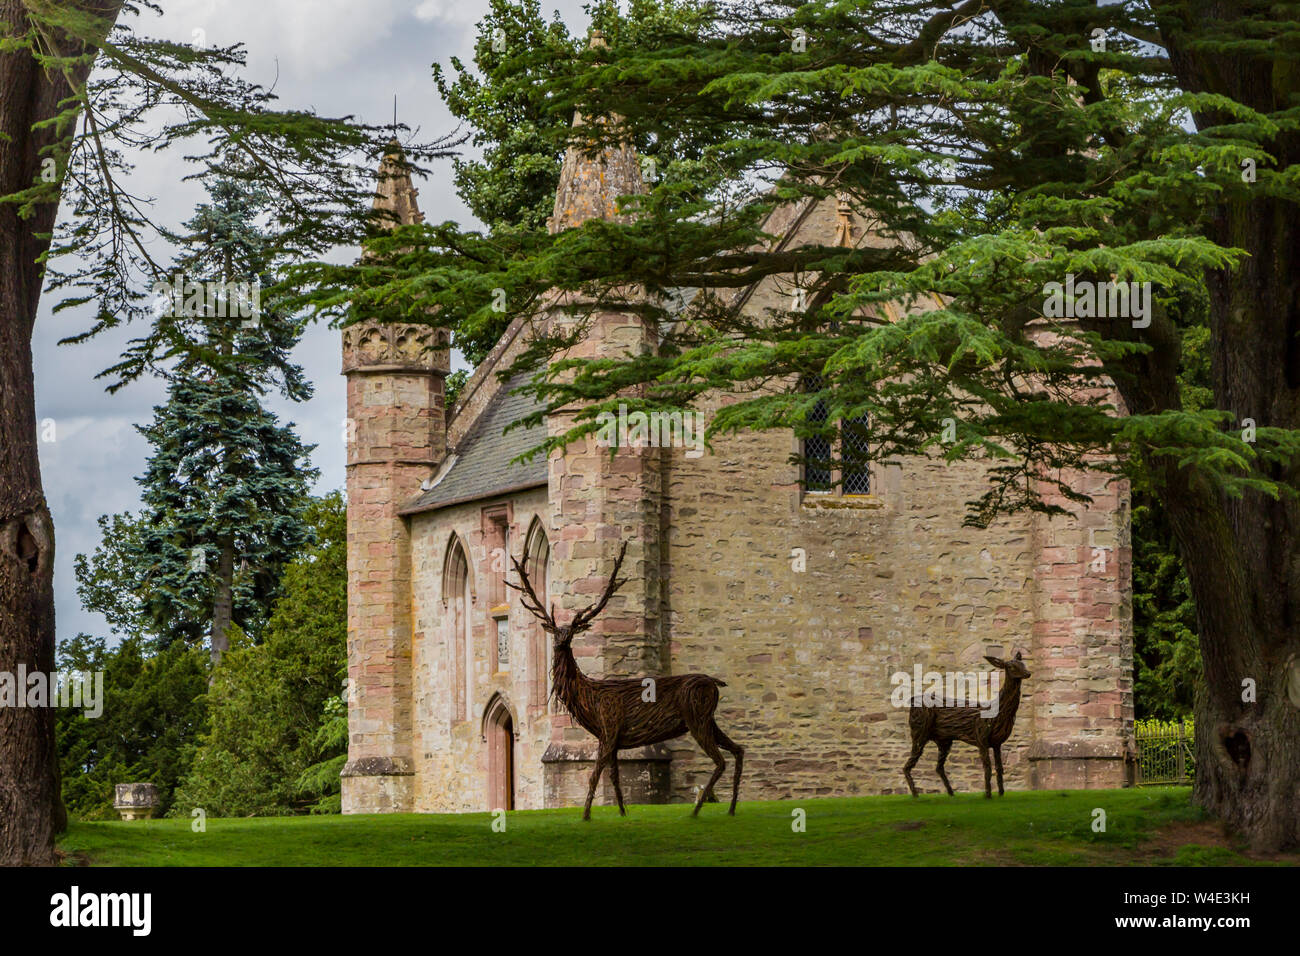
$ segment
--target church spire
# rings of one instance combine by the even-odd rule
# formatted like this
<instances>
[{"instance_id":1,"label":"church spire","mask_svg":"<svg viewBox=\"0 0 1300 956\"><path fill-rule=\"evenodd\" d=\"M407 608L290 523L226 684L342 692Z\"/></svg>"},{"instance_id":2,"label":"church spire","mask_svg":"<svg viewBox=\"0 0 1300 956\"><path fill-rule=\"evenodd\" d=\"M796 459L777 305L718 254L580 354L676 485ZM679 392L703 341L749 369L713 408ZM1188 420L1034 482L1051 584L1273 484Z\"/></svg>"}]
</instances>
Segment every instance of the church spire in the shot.
<instances>
[{"instance_id":1,"label":"church spire","mask_svg":"<svg viewBox=\"0 0 1300 956\"><path fill-rule=\"evenodd\" d=\"M417 205L418 192L412 181L410 169L399 141L394 137L390 142L378 170L378 181L372 209L380 224L387 228L420 223L425 220Z\"/></svg>"},{"instance_id":2,"label":"church spire","mask_svg":"<svg viewBox=\"0 0 1300 956\"><path fill-rule=\"evenodd\" d=\"M615 146L605 146L592 153L580 143L571 144L567 149L563 163L552 216L548 221L548 230L553 233L576 227L591 219L625 222L630 218L618 212L618 197L625 195L645 194L638 152L630 143L621 142ZM605 49L606 44L601 30L592 30L588 49ZM583 126L586 122L580 111L575 111L573 129ZM591 121L600 125L608 123L607 118L601 117Z\"/></svg>"}]
</instances>

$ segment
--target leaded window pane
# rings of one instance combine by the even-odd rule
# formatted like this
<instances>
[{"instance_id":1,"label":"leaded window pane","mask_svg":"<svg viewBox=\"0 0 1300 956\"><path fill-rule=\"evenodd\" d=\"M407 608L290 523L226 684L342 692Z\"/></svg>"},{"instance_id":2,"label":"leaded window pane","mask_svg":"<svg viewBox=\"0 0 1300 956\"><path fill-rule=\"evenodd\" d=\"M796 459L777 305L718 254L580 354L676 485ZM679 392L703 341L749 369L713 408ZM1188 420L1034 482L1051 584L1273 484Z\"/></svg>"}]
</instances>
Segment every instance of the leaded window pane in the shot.
<instances>
[{"instance_id":1,"label":"leaded window pane","mask_svg":"<svg viewBox=\"0 0 1300 956\"><path fill-rule=\"evenodd\" d=\"M869 464L869 432L867 415L844 420L841 437L843 450L842 486L844 495L865 495L870 493Z\"/></svg>"},{"instance_id":2,"label":"leaded window pane","mask_svg":"<svg viewBox=\"0 0 1300 956\"><path fill-rule=\"evenodd\" d=\"M832 469L833 447L831 438L823 435L815 435L804 439L804 472L805 492L830 492L832 488ZM807 423L814 425L825 425L828 414L826 403L819 399L807 418ZM819 376L805 379L804 390L812 392L823 388L823 381Z\"/></svg>"}]
</instances>

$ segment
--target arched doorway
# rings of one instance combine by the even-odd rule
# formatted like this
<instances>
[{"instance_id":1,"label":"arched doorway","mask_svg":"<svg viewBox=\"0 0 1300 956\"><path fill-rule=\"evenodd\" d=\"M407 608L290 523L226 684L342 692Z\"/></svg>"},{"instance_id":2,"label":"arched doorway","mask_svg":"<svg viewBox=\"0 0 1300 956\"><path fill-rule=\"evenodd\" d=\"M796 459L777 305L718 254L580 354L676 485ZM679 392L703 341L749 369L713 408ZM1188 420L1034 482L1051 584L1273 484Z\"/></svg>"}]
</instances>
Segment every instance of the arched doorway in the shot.
<instances>
[{"instance_id":1,"label":"arched doorway","mask_svg":"<svg viewBox=\"0 0 1300 956\"><path fill-rule=\"evenodd\" d=\"M507 704L499 694L490 701L485 713L483 725L483 736L487 749L487 782L488 810L513 810L515 806L515 727L513 717Z\"/></svg>"}]
</instances>

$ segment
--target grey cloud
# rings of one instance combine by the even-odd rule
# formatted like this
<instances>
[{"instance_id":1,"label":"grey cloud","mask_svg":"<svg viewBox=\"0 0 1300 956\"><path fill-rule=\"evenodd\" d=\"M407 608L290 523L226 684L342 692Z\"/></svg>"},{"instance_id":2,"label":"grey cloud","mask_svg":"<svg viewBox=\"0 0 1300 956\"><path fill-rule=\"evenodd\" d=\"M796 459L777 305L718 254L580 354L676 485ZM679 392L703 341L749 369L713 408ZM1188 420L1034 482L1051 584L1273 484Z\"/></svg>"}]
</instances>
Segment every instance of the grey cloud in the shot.
<instances>
[{"instance_id":1,"label":"grey cloud","mask_svg":"<svg viewBox=\"0 0 1300 956\"><path fill-rule=\"evenodd\" d=\"M487 2L444 0L169 0L163 18L146 16L141 31L191 42L199 29L210 44L245 43L250 77L274 88L284 105L312 107L326 115L353 115L374 123L387 120L396 94L401 122L419 130L418 139L432 139L451 131L455 123L438 98L429 65L457 56L468 63L474 41L474 26L487 10ZM107 623L82 609L75 593L73 558L98 544L97 516L139 508L135 476L143 472L148 446L131 424L148 420L165 393L158 382L139 382L110 397L94 376L116 361L127 341L143 329L119 329L81 346L59 347L56 340L85 327L86 315L52 314L53 297L44 298L33 345L36 366L38 417L54 419L58 440L41 446L43 479L58 538L55 579L59 638L82 631L107 636ZM273 399L267 404L284 420L294 421L302 440L319 445L312 459L321 472L317 491L341 488L344 484L342 435L345 401L337 332L320 325L309 330L295 355L315 385L315 398L300 406ZM180 182L189 171L176 153L140 157L131 188L154 197L159 220L177 226L204 196L200 184ZM419 184L421 206L430 221L452 220L476 225L451 187L451 162L444 162ZM582 24L581 0L567 0L557 5L570 25Z\"/></svg>"}]
</instances>

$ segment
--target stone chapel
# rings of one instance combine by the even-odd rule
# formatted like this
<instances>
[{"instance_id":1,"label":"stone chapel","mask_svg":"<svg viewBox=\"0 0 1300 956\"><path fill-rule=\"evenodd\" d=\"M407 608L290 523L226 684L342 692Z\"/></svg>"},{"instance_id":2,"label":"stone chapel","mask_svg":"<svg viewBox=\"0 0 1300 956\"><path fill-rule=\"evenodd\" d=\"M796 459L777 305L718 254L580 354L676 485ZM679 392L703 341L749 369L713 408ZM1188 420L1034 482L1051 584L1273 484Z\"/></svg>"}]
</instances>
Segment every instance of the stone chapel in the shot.
<instances>
[{"instance_id":1,"label":"stone chapel","mask_svg":"<svg viewBox=\"0 0 1300 956\"><path fill-rule=\"evenodd\" d=\"M591 439L521 465L512 461L540 441L543 428L503 430L535 407L496 376L527 342L532 326L517 318L449 409L443 395L450 368L447 331L424 325L356 324L343 331L343 370L347 383L349 760L342 774L343 812L456 812L580 805L595 756L595 741L549 698L549 640L506 584L504 554L523 557L532 580L561 619L597 599L623 540L629 543L624 573L632 578L573 648L583 672L596 677L636 677L699 671L725 679L716 721L746 752L742 800L907 792L901 769L910 751L907 710L891 705L892 675L915 670L987 671L983 657L1023 654L1029 671L1005 761L1008 788L1115 787L1127 782L1133 723L1130 520L1128 486L1098 473L1076 473L1070 483L1095 499L1087 509L1051 498L1074 512L1073 521L1028 514L1000 519L985 531L964 527L965 503L984 490L984 465L912 458L827 477L820 492L789 462L798 445L792 433L754 432L718 439L702 457L672 447L602 448ZM564 161L550 229L571 229L592 218L617 219L617 197L643 191L638 156L625 146L593 154L571 148ZM621 753L622 778L629 803L690 801L714 766L689 737ZM767 224L780 243L883 243L871 226L832 199L785 206ZM598 356L654 345L654 333L635 314L598 315L580 354ZM382 169L375 205L401 224L421 221L416 190L392 154ZM979 790L984 777L976 750L958 743L947 765L956 789ZM756 315L789 299L789 289L769 279L739 293ZM932 745L913 774L922 789L940 793ZM730 771L718 786L718 799L729 800ZM597 802L613 801L606 775Z\"/></svg>"}]
</instances>

